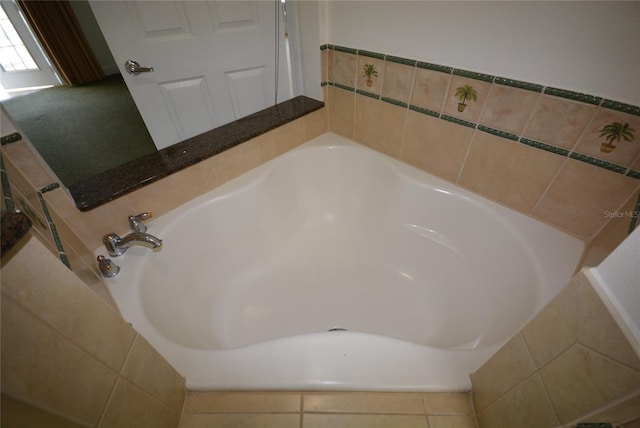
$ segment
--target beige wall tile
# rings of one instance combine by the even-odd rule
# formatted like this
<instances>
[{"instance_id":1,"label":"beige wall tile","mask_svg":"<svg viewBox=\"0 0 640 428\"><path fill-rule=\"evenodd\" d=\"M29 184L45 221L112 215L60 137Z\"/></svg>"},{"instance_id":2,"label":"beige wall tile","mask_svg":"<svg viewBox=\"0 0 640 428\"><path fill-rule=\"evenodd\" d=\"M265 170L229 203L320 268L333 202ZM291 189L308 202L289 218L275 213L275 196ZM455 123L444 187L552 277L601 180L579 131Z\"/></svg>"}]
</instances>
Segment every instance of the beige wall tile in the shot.
<instances>
[{"instance_id":1,"label":"beige wall tile","mask_svg":"<svg viewBox=\"0 0 640 428\"><path fill-rule=\"evenodd\" d=\"M550 428L559 426L559 422L539 375L535 374L519 384L499 400L478 414L478 423L481 428Z\"/></svg>"},{"instance_id":2,"label":"beige wall tile","mask_svg":"<svg viewBox=\"0 0 640 428\"><path fill-rule=\"evenodd\" d=\"M434 416L428 416L429 428L477 428L478 424L475 415L438 415Z\"/></svg>"},{"instance_id":3,"label":"beige wall tile","mask_svg":"<svg viewBox=\"0 0 640 428\"><path fill-rule=\"evenodd\" d=\"M368 97L361 95L356 95L356 102L355 133L354 140L383 153L396 158L400 156L401 141L407 109Z\"/></svg>"},{"instance_id":4,"label":"beige wall tile","mask_svg":"<svg viewBox=\"0 0 640 428\"><path fill-rule=\"evenodd\" d=\"M531 112L541 95L537 92L496 84L494 84L480 121L481 124L494 128L520 135L526 124Z\"/></svg>"},{"instance_id":5,"label":"beige wall tile","mask_svg":"<svg viewBox=\"0 0 640 428\"><path fill-rule=\"evenodd\" d=\"M180 420L180 412L172 410L139 388L125 380L119 378L109 403L97 428L176 428Z\"/></svg>"},{"instance_id":6,"label":"beige wall tile","mask_svg":"<svg viewBox=\"0 0 640 428\"><path fill-rule=\"evenodd\" d=\"M353 88L355 87L356 77L356 67L357 63L356 59L356 55L349 53L334 50L332 55L333 57L332 62L331 79L333 82Z\"/></svg>"},{"instance_id":7,"label":"beige wall tile","mask_svg":"<svg viewBox=\"0 0 640 428\"><path fill-rule=\"evenodd\" d=\"M536 369L522 336L518 333L507 342L497 353L479 369L470 376L473 387L473 396L476 413L481 413L492 403L502 396L508 391L532 374Z\"/></svg>"},{"instance_id":8,"label":"beige wall tile","mask_svg":"<svg viewBox=\"0 0 640 428\"><path fill-rule=\"evenodd\" d=\"M452 78L446 97L443 112L448 115L472 122L477 123L483 110L485 104L488 98L491 87L491 83L454 75ZM458 104L460 101L455 95L457 88L468 85L477 91L477 101L472 101L468 100L464 103L467 105L463 112L458 112Z\"/></svg>"},{"instance_id":9,"label":"beige wall tile","mask_svg":"<svg viewBox=\"0 0 640 428\"><path fill-rule=\"evenodd\" d=\"M361 413L378 414L376 413L397 414L424 414L424 408L421 395L416 393L305 393L303 403L304 411L309 412L338 412Z\"/></svg>"},{"instance_id":10,"label":"beige wall tile","mask_svg":"<svg viewBox=\"0 0 640 428\"><path fill-rule=\"evenodd\" d=\"M418 415L352 415L318 414L305 414L303 424L304 428L428 428L426 416Z\"/></svg>"},{"instance_id":11,"label":"beige wall tile","mask_svg":"<svg viewBox=\"0 0 640 428\"><path fill-rule=\"evenodd\" d=\"M467 188L495 200L524 213L530 213L565 160L564 157L508 140L483 132L477 132L457 183Z\"/></svg>"},{"instance_id":12,"label":"beige wall tile","mask_svg":"<svg viewBox=\"0 0 640 428\"><path fill-rule=\"evenodd\" d=\"M179 426L181 428L236 428L300 428L300 416L296 414L189 414L185 413L183 416Z\"/></svg>"},{"instance_id":13,"label":"beige wall tile","mask_svg":"<svg viewBox=\"0 0 640 428\"><path fill-rule=\"evenodd\" d=\"M321 80L322 82L326 82L330 80L329 77L329 70L328 66L329 62L329 55L330 49L325 49L321 50Z\"/></svg>"},{"instance_id":14,"label":"beige wall tile","mask_svg":"<svg viewBox=\"0 0 640 428\"><path fill-rule=\"evenodd\" d=\"M523 337L529 349L531 355L538 368L540 368L569 348L577 342L578 332L580 286L584 276L580 271L571 280L521 331Z\"/></svg>"},{"instance_id":15,"label":"beige wall tile","mask_svg":"<svg viewBox=\"0 0 640 428\"><path fill-rule=\"evenodd\" d=\"M143 211L138 211L133 203L129 199L127 195L88 211L83 212L77 211L75 215L66 219L81 240L86 244L88 248L95 248L102 247L102 239L105 234L112 232L123 234L129 230L128 219L129 215L136 214ZM156 216L160 213L152 213Z\"/></svg>"},{"instance_id":16,"label":"beige wall tile","mask_svg":"<svg viewBox=\"0 0 640 428\"><path fill-rule=\"evenodd\" d=\"M304 137L304 142L308 141L325 133L328 131L328 107L323 108L318 110L305 116L301 119L299 119L303 121Z\"/></svg>"},{"instance_id":17,"label":"beige wall tile","mask_svg":"<svg viewBox=\"0 0 640 428\"><path fill-rule=\"evenodd\" d=\"M116 371L121 368L135 337L135 332L116 312L91 291L53 255L35 239L31 239L20 252L3 266L2 279L2 290L50 326L60 332L80 347ZM34 259L38 262L38 269L33 268Z\"/></svg>"},{"instance_id":18,"label":"beige wall tile","mask_svg":"<svg viewBox=\"0 0 640 428\"><path fill-rule=\"evenodd\" d=\"M67 417L94 425L98 422L116 380L117 374L23 309L8 294L2 293L2 319L1 324L2 346L1 353L2 357L1 370L3 392L19 399L50 410Z\"/></svg>"},{"instance_id":19,"label":"beige wall tile","mask_svg":"<svg viewBox=\"0 0 640 428\"><path fill-rule=\"evenodd\" d=\"M534 111L531 119L523 135L532 139L559 147L570 149L575 145L580 135L583 131L596 110L596 106L566 99L547 95L542 95L540 102Z\"/></svg>"},{"instance_id":20,"label":"beige wall tile","mask_svg":"<svg viewBox=\"0 0 640 428\"><path fill-rule=\"evenodd\" d=\"M402 161L417 167L452 182L456 181L472 139L474 133L473 129L435 118L410 110L407 113L407 118L400 157Z\"/></svg>"},{"instance_id":21,"label":"beige wall tile","mask_svg":"<svg viewBox=\"0 0 640 428\"><path fill-rule=\"evenodd\" d=\"M474 415L472 392L465 392L463 393L426 393L423 395L427 414L432 415Z\"/></svg>"},{"instance_id":22,"label":"beige wall tile","mask_svg":"<svg viewBox=\"0 0 640 428\"><path fill-rule=\"evenodd\" d=\"M128 194L127 197L134 208L134 213L147 212L152 212L154 216L158 217L187 202L199 194L191 189L185 187L177 175L170 175L169 176L145 186Z\"/></svg>"},{"instance_id":23,"label":"beige wall tile","mask_svg":"<svg viewBox=\"0 0 640 428\"><path fill-rule=\"evenodd\" d=\"M29 183L34 189L39 189L47 185L58 181L57 179L44 164L39 157L25 140L22 140L14 143L2 146L2 152L5 162L10 161L16 168L22 172Z\"/></svg>"},{"instance_id":24,"label":"beige wall tile","mask_svg":"<svg viewBox=\"0 0 640 428\"><path fill-rule=\"evenodd\" d=\"M189 392L186 399L184 410L185 413L299 413L301 409L301 403L302 399L300 393L260 392Z\"/></svg>"},{"instance_id":25,"label":"beige wall tile","mask_svg":"<svg viewBox=\"0 0 640 428\"><path fill-rule=\"evenodd\" d=\"M638 180L572 159L568 159L538 205L533 212L534 216L544 221L584 238L588 238L599 230L607 222L606 211L615 212L637 189L640 184Z\"/></svg>"},{"instance_id":26,"label":"beige wall tile","mask_svg":"<svg viewBox=\"0 0 640 428\"><path fill-rule=\"evenodd\" d=\"M358 57L357 76L357 88L369 92L376 94L382 94L382 85L384 81L385 67L385 61L380 59L373 58L359 55ZM371 81L371 87L367 83L368 78L363 75L363 70L366 64L372 64L377 72L377 76L371 76L370 83Z\"/></svg>"},{"instance_id":27,"label":"beige wall tile","mask_svg":"<svg viewBox=\"0 0 640 428\"><path fill-rule=\"evenodd\" d=\"M334 132L347 138L353 139L354 135L355 111L355 93L333 87L329 87L328 91L329 109L329 129Z\"/></svg>"},{"instance_id":28,"label":"beige wall tile","mask_svg":"<svg viewBox=\"0 0 640 428\"><path fill-rule=\"evenodd\" d=\"M276 157L296 147L305 142L303 124L303 120L297 120L279 127L264 134L256 138L259 142L261 149L263 160L267 161Z\"/></svg>"},{"instance_id":29,"label":"beige wall tile","mask_svg":"<svg viewBox=\"0 0 640 428\"><path fill-rule=\"evenodd\" d=\"M594 289L587 277L585 277L580 288L580 307L578 337L578 341L585 346L634 369L640 372L640 359Z\"/></svg>"},{"instance_id":30,"label":"beige wall tile","mask_svg":"<svg viewBox=\"0 0 640 428\"><path fill-rule=\"evenodd\" d=\"M411 66L397 63L387 60L385 63L383 85L382 96L406 103L409 103L415 70L415 66Z\"/></svg>"},{"instance_id":31,"label":"beige wall tile","mask_svg":"<svg viewBox=\"0 0 640 428\"><path fill-rule=\"evenodd\" d=\"M137 335L134 344L125 364L121 371L121 375L147 392L152 395L177 412L181 412L185 397L185 379L144 339L141 335Z\"/></svg>"},{"instance_id":32,"label":"beige wall tile","mask_svg":"<svg viewBox=\"0 0 640 428\"><path fill-rule=\"evenodd\" d=\"M263 160L260 145L257 139L253 139L244 143L229 149L215 156L198 163L197 166L201 169L203 178L209 189L213 189L226 182L262 164Z\"/></svg>"},{"instance_id":33,"label":"beige wall tile","mask_svg":"<svg viewBox=\"0 0 640 428\"><path fill-rule=\"evenodd\" d=\"M640 418L640 393L634 396L595 414L593 414L587 417L581 418L581 422L601 422L605 423L607 422L615 424L623 424L624 428L628 428L625 422Z\"/></svg>"},{"instance_id":34,"label":"beige wall tile","mask_svg":"<svg viewBox=\"0 0 640 428\"><path fill-rule=\"evenodd\" d=\"M442 110L444 99L449 83L451 79L451 75L446 73L421 68L417 67L416 70L414 85L410 104L433 111L438 112Z\"/></svg>"},{"instance_id":35,"label":"beige wall tile","mask_svg":"<svg viewBox=\"0 0 640 428\"><path fill-rule=\"evenodd\" d=\"M574 150L580 153L588 155L605 161L624 166L629 166L634 159L640 154L640 116L628 114L604 108L599 108L591 122L582 136ZM601 150L601 146L605 139L604 137L599 137L600 131L604 126L613 122L628 123L630 128L635 129L633 142L622 141L615 143L616 147L612 152L606 153Z\"/></svg>"},{"instance_id":36,"label":"beige wall tile","mask_svg":"<svg viewBox=\"0 0 640 428\"><path fill-rule=\"evenodd\" d=\"M630 168L635 171L639 171L640 173L640 153L632 163L631 162Z\"/></svg>"},{"instance_id":37,"label":"beige wall tile","mask_svg":"<svg viewBox=\"0 0 640 428\"><path fill-rule=\"evenodd\" d=\"M576 345L541 369L540 373L552 402L562 423L568 423L584 414L590 412L640 388L640 373L602 355L592 351L580 345Z\"/></svg>"},{"instance_id":38,"label":"beige wall tile","mask_svg":"<svg viewBox=\"0 0 640 428\"><path fill-rule=\"evenodd\" d=\"M24 428L36 427L57 428L86 428L87 425L82 425L29 404L15 399L2 393L1 404L1 414L0 425L5 427Z\"/></svg>"},{"instance_id":39,"label":"beige wall tile","mask_svg":"<svg viewBox=\"0 0 640 428\"><path fill-rule=\"evenodd\" d=\"M640 192L634 192L628 199L624 205L618 212L611 217L605 227L601 229L585 250L585 254L582 262L582 266L596 266L602 262L629 234L629 229L632 219L631 215L636 208L637 201L640 196Z\"/></svg>"}]
</instances>

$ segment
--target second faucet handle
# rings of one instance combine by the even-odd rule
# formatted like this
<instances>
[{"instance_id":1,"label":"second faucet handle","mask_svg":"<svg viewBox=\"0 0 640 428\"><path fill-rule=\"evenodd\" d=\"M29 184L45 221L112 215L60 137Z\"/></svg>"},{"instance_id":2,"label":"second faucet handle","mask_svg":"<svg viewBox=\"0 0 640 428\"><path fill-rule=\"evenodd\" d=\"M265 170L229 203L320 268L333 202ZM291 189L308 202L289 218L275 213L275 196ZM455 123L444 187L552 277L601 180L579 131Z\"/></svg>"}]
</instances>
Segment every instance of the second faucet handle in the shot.
<instances>
[{"instance_id":1,"label":"second faucet handle","mask_svg":"<svg viewBox=\"0 0 640 428\"><path fill-rule=\"evenodd\" d=\"M135 232L145 233L147 231L147 227L142 221L152 217L151 213L145 212L134 216L133 215L128 218L131 229Z\"/></svg>"}]
</instances>

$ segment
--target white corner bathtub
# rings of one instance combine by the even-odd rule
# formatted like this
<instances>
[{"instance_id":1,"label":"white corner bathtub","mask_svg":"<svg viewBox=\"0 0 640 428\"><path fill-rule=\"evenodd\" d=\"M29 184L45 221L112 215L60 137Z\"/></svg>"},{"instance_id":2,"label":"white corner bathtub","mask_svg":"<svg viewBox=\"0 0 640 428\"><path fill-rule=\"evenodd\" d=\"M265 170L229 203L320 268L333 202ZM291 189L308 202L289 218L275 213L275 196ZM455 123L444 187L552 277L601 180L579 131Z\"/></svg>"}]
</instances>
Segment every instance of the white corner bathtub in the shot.
<instances>
[{"instance_id":1,"label":"white corner bathtub","mask_svg":"<svg viewBox=\"0 0 640 428\"><path fill-rule=\"evenodd\" d=\"M105 281L124 317L187 379L187 388L194 390L286 390L455 391L471 389L469 374L476 370L570 280L583 250L582 241L391 158L329 132L148 223L148 232L164 240L160 252L137 246L114 260L121 268L119 276ZM95 253L106 254L102 247Z\"/></svg>"}]
</instances>

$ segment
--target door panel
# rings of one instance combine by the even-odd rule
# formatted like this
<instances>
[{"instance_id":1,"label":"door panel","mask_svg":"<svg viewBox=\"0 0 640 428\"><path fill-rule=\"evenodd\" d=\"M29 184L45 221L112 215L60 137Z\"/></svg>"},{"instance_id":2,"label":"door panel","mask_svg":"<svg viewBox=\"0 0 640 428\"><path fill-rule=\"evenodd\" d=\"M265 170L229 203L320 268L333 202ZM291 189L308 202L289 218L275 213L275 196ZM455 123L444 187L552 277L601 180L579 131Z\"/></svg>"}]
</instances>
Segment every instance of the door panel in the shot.
<instances>
[{"instance_id":1,"label":"door panel","mask_svg":"<svg viewBox=\"0 0 640 428\"><path fill-rule=\"evenodd\" d=\"M90 4L107 42L154 141L159 149L273 105L275 97L275 46L276 16L282 20L278 1L108 1L90 0ZM291 98L288 67L284 50L284 26L281 22L278 102ZM124 72L123 65L127 59L137 60L143 67L153 67L154 71L133 76Z\"/></svg>"}]
</instances>

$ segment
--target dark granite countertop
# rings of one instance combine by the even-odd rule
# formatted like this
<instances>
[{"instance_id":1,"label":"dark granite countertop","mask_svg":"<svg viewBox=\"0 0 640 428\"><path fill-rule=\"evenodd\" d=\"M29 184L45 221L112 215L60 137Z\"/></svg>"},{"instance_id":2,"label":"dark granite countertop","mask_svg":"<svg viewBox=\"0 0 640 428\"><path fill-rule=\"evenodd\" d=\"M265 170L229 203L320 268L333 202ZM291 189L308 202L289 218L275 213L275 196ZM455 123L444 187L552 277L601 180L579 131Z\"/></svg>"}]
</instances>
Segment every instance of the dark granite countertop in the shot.
<instances>
[{"instance_id":1,"label":"dark granite countertop","mask_svg":"<svg viewBox=\"0 0 640 428\"><path fill-rule=\"evenodd\" d=\"M24 213L16 211L3 211L1 217L1 253L0 257L2 257L24 237L30 229L32 225L31 221Z\"/></svg>"},{"instance_id":2,"label":"dark granite countertop","mask_svg":"<svg viewBox=\"0 0 640 428\"><path fill-rule=\"evenodd\" d=\"M325 103L303 96L299 96L199 135L188 139L149 155L144 156L122 165L71 185L69 189L78 209L87 211L117 198L178 171L251 139L323 107Z\"/></svg>"}]
</instances>

